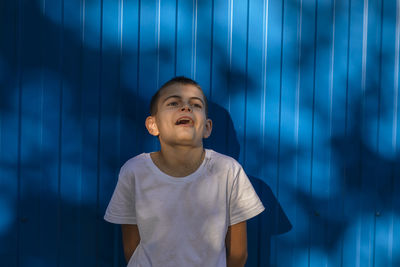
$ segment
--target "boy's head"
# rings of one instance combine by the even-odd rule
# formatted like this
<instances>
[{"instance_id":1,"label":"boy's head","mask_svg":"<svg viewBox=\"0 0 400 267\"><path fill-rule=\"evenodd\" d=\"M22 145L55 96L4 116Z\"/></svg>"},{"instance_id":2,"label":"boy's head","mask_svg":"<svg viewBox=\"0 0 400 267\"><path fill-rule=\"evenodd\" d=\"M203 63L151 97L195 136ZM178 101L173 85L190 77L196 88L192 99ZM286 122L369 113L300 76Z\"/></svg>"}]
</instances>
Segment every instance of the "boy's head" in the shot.
<instances>
[{"instance_id":1,"label":"boy's head","mask_svg":"<svg viewBox=\"0 0 400 267\"><path fill-rule=\"evenodd\" d=\"M189 78L183 77L176 77L165 83L155 94L151 99L150 108L151 115L147 117L145 124L150 134L154 136L158 136L162 148L163 145L178 146L202 146L202 139L207 137L211 134L212 126L211 120L207 118L207 100L199 84Z\"/></svg>"},{"instance_id":2,"label":"boy's head","mask_svg":"<svg viewBox=\"0 0 400 267\"><path fill-rule=\"evenodd\" d=\"M178 76L171 79L162 85L159 90L155 93L151 99L150 106L150 114L153 116L157 113L158 109L157 104L161 94L166 89L170 86L179 84L182 85L191 85L199 89L199 90L202 94L205 106L205 112L207 117L208 115L208 101L200 85L195 81L189 78L182 76Z\"/></svg>"}]
</instances>

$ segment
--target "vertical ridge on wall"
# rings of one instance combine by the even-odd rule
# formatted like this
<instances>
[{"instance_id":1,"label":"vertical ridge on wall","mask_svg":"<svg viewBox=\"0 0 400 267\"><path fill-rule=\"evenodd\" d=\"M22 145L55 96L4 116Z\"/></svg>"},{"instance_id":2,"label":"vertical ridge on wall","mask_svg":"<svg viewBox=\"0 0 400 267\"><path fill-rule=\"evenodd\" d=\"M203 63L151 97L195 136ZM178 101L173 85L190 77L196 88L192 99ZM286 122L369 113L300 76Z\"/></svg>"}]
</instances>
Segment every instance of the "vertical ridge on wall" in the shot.
<instances>
[{"instance_id":1,"label":"vertical ridge on wall","mask_svg":"<svg viewBox=\"0 0 400 267\"><path fill-rule=\"evenodd\" d=\"M395 197L398 190L396 179L398 176L398 157L396 154L397 133L397 115L398 109L397 105L398 81L396 85L396 77L398 74L398 49L397 36L399 24L399 5L398 1L385 1L381 4L383 8L382 15L382 70L380 106L379 135L377 154L384 155L390 162L387 167L387 170L380 175L380 180L390 184L391 189L387 191ZM389 213L390 210L395 211L398 207L398 197L396 206L396 200L392 198L378 205L376 221L376 239L381 245L376 249L375 260L375 265L381 265L394 266L398 264L398 259L392 257L393 249L396 245L393 246L391 239L395 234L392 230L391 224L398 219L398 215ZM384 188L378 188L381 193ZM397 21L392 25L391 21Z\"/></svg>"},{"instance_id":2,"label":"vertical ridge on wall","mask_svg":"<svg viewBox=\"0 0 400 267\"><path fill-rule=\"evenodd\" d=\"M336 3L323 3L319 2L316 8L317 15L316 20L316 37L315 41L322 39L326 41L316 44L315 56L314 79L313 122L313 158L312 181L312 201L314 204L310 216L312 221L311 226L312 231L311 244L310 264L329 266L340 266L340 246L336 245L338 243L336 237L339 231L336 219L339 213L336 209L336 205L333 205L337 198L337 178L332 171L332 165L336 161L332 161L332 149L331 141L334 137L333 133L334 121L334 109L340 110L341 99L336 97L334 99L333 90L334 83L333 76L335 65L335 19ZM321 251L320 247L331 252L328 253ZM329 218L328 222L320 218Z\"/></svg>"},{"instance_id":3,"label":"vertical ridge on wall","mask_svg":"<svg viewBox=\"0 0 400 267\"><path fill-rule=\"evenodd\" d=\"M120 67L121 71L119 80L121 85L121 100L120 105L121 111L121 151L119 167L131 156L139 152L137 146L138 142L137 133L138 130L135 124L139 107L137 103L140 103L137 98L139 94L139 68L140 64L139 60L140 46L140 1L131 2L129 1L124 4L123 14L127 14L123 18L123 22L122 45ZM132 142L126 143L122 141L123 140L132 140ZM114 182L116 182L116 176Z\"/></svg>"},{"instance_id":4,"label":"vertical ridge on wall","mask_svg":"<svg viewBox=\"0 0 400 267\"><path fill-rule=\"evenodd\" d=\"M160 1L161 5L160 5L159 36L158 58L159 70L159 81L156 88L158 88L173 76L175 75L176 57L177 52L175 48L175 40L177 23L176 18L177 11L175 2L170 2Z\"/></svg>"},{"instance_id":5,"label":"vertical ridge on wall","mask_svg":"<svg viewBox=\"0 0 400 267\"><path fill-rule=\"evenodd\" d=\"M215 0L211 0L211 22L210 41L210 55L209 74L209 84L208 82L209 91L207 95L206 93L207 98L211 100L212 98L212 91L213 87L212 83L213 77L213 63L214 63L213 59L213 55L214 49L213 51L214 41L214 6Z\"/></svg>"},{"instance_id":6,"label":"vertical ridge on wall","mask_svg":"<svg viewBox=\"0 0 400 267\"><path fill-rule=\"evenodd\" d=\"M196 79L197 51L197 25L198 19L197 15L198 9L198 0L194 0L193 8L192 25L192 64L191 77L193 77L193 79Z\"/></svg>"},{"instance_id":7,"label":"vertical ridge on wall","mask_svg":"<svg viewBox=\"0 0 400 267\"><path fill-rule=\"evenodd\" d=\"M144 108L144 103L148 103L150 101L150 97L156 90L157 80L155 79L157 70L154 66L157 66L157 59L156 55L157 51L156 43L157 45L156 34L155 14L156 8L155 9L156 1L141 1L140 13L141 11L140 20L141 18L140 40L140 47L141 49L139 53L140 60L139 73L139 81L140 81L138 89L139 94L137 96L140 100L137 102L138 106L143 105L138 109L138 113L143 114L136 119L143 124L146 115L141 112ZM139 143L139 151L151 151L156 143L156 139L149 139L147 133L143 131L140 137L144 142Z\"/></svg>"},{"instance_id":8,"label":"vertical ridge on wall","mask_svg":"<svg viewBox=\"0 0 400 267\"><path fill-rule=\"evenodd\" d=\"M82 124L81 131L81 144L82 150L81 159L82 163L81 176L82 176L81 189L82 194L78 214L80 216L81 228L82 258L79 259L81 265L95 265L99 263L98 231L99 229L98 223L99 215L98 203L99 189L99 141L100 96L100 78L101 72L100 44L102 44L100 29L102 21L101 16L102 9L101 5L101 1L85 1L81 2L82 8L82 23L80 26L82 33L82 38L77 40L81 50L80 54L82 71L78 85L80 89L78 93L81 100L81 112L77 114L75 120ZM86 257L83 255L90 255Z\"/></svg>"},{"instance_id":9,"label":"vertical ridge on wall","mask_svg":"<svg viewBox=\"0 0 400 267\"><path fill-rule=\"evenodd\" d=\"M331 45L331 51L329 71L329 137L331 141L334 137L334 126L336 115L335 116L336 110L340 109L339 103L335 103L334 88L334 72L336 64L335 60L336 52L335 46L336 24L336 13L337 7L336 0L334 0L332 5L332 19L331 17L332 25L332 32L331 36L332 40ZM334 152L332 147L328 146L329 151L328 154L328 162L329 166L327 171L329 178L329 186L328 190L329 192L328 199L329 203L328 206L328 210L332 210L336 209L338 205L336 204L338 197L338 183L336 179L337 175L337 172L333 171L335 166L334 167L335 161L333 161L334 157ZM327 262L332 266L340 266L341 262L341 248L340 243L337 238L337 231L333 226L329 226L327 230L327 245L335 244L334 252L327 256ZM336 211L336 214L340 214L340 211ZM340 216L334 216L339 218Z\"/></svg>"},{"instance_id":10,"label":"vertical ridge on wall","mask_svg":"<svg viewBox=\"0 0 400 267\"><path fill-rule=\"evenodd\" d=\"M400 251L400 241L393 237L400 236L400 216L395 214L391 214L391 220L389 236L389 263L394 265L400 262L399 260L395 258L396 252ZM396 62L395 67L395 83L394 85L398 93L400 86L399 78L400 66L400 1L398 0L396 2L396 32L395 55ZM400 195L400 180L394 177L400 177L400 169L399 164L394 164L393 171L393 191L392 198L391 202L393 211L400 210L400 201L394 197ZM395 151L395 155L399 155L400 137L400 130L396 130L397 135L396 137L397 139ZM399 116L397 116L397 122L396 126L400 125L399 124ZM399 107L397 102L397 112L399 112Z\"/></svg>"},{"instance_id":11,"label":"vertical ridge on wall","mask_svg":"<svg viewBox=\"0 0 400 267\"><path fill-rule=\"evenodd\" d=\"M245 59L245 63L244 68L245 68L244 95L244 119L243 140L243 153L242 161L244 165L245 168L246 166L246 157L247 151L246 153L247 141L246 143L247 135L247 112L248 108L247 106L248 100L247 102L248 94L248 87L249 77L248 68L249 46L249 25L250 17L249 19L250 10L249 1L247 1L246 18L246 34Z\"/></svg>"},{"instance_id":12,"label":"vertical ridge on wall","mask_svg":"<svg viewBox=\"0 0 400 267\"><path fill-rule=\"evenodd\" d=\"M311 120L311 134L310 157L310 183L309 194L312 201L314 200L314 195L313 184L315 183L314 179L315 168L314 160L315 126L315 106L316 84L316 69L318 45L317 39L318 33L318 0L316 0L314 5L314 25L313 48L313 52L312 79L312 102L311 113L312 111ZM316 242L312 239L319 237L314 236L313 231L314 223L313 225L314 218L308 218L310 222L308 226L309 227L308 231L308 260L310 265L313 256L313 243ZM308 215L311 217L317 215L317 212L314 207L311 207L311 214ZM316 259L318 265L318 253Z\"/></svg>"},{"instance_id":13,"label":"vertical ridge on wall","mask_svg":"<svg viewBox=\"0 0 400 267\"><path fill-rule=\"evenodd\" d=\"M228 132L236 133L236 140L231 140L229 135L228 145L230 154L236 153L239 161L244 162L245 129L246 123L246 98L247 92L246 88L247 72L247 44L248 40L247 35L247 26L248 20L247 16L248 12L248 1L237 1L234 5L232 1L232 15L230 29L232 38L230 46L231 59L230 74L228 75L229 93L229 112L233 122L233 128L228 128ZM238 150L233 146L238 145ZM238 109L239 106L243 108Z\"/></svg>"},{"instance_id":14,"label":"vertical ridge on wall","mask_svg":"<svg viewBox=\"0 0 400 267\"><path fill-rule=\"evenodd\" d=\"M57 69L60 76L58 82L59 90L58 101L59 105L58 116L58 127L57 154L57 198L58 202L57 209L57 253L57 257L56 261L58 266L60 266L61 257L61 253L62 239L61 237L63 232L61 219L62 217L62 208L61 210L62 202L62 196L61 192L62 188L61 186L62 172L62 122L63 124L62 117L63 98L62 79L62 51L62 42L61 37L63 29L63 8L64 4L62 0L56 4L61 5L56 7L56 11L60 11L59 15L54 13L54 17L57 17L61 26L58 33L60 40L54 39L60 49L58 57L58 64ZM50 12L54 12L54 10L49 10Z\"/></svg>"},{"instance_id":15,"label":"vertical ridge on wall","mask_svg":"<svg viewBox=\"0 0 400 267\"><path fill-rule=\"evenodd\" d=\"M280 98L281 60L282 47L280 47L283 27L282 23L283 9L283 3L272 1L265 1L263 7L263 24L265 28L265 33L263 33L263 96L263 106L261 107L265 121L262 124L262 131L264 136L263 141L264 147L263 152L267 166L263 174L265 180L271 189L272 193L278 198L279 191L278 189L279 185L282 181L277 180L279 176L277 167L279 154L278 150L279 130L280 124L279 120ZM281 239L272 237L271 248L272 263L285 265L286 262L291 260L290 253L290 249L279 249L285 247ZM274 221L271 223L275 226L277 222L278 218L277 208L272 206L270 212L271 216ZM278 200L283 207L285 204ZM280 259L284 259L281 264Z\"/></svg>"},{"instance_id":16,"label":"vertical ridge on wall","mask_svg":"<svg viewBox=\"0 0 400 267\"><path fill-rule=\"evenodd\" d=\"M75 67L83 64L80 59L82 47L79 41L71 44L68 32L71 26L81 33L81 5L80 1L66 1L62 0L57 2L60 6L60 12L57 17L60 19L58 42L60 51L59 66L60 82L59 117L59 165L59 188L58 192L60 201L59 208L60 231L59 238L59 247L58 266L80 265L80 246L69 246L68 244L81 243L81 220L79 212L79 208L81 204L82 186L82 162L79 160L82 154L81 143L81 132L74 129L79 128L79 120L81 113L79 87L81 78L80 71L82 69Z\"/></svg>"},{"instance_id":17,"label":"vertical ridge on wall","mask_svg":"<svg viewBox=\"0 0 400 267\"><path fill-rule=\"evenodd\" d=\"M277 128L276 163L276 185L274 186L276 197L281 204L290 202L287 192L281 187L285 184L290 185L293 174L291 166L288 168L281 164L284 160L287 148L281 145L281 139L291 143L292 141L292 137L291 133L293 125L292 120L293 96L292 92L293 82L293 72L289 71L293 67L290 59L297 52L293 48L295 41L290 39L292 35L293 28L291 27L295 22L296 14L293 14L295 7L291 5L289 1L282 1L282 4L280 12L280 24L281 26L279 39L280 45L278 70L276 74L277 84L276 83L277 97L277 121L276 130ZM277 252L276 257L283 257L282 254L287 253L287 256L294 257L293 249L288 249L288 251ZM285 211L289 214L295 214L295 206L293 205ZM276 221L275 223L277 226L278 222L277 209L271 211ZM286 98L286 102L282 102L282 98ZM289 264L281 262L281 265ZM275 244L279 246L279 241Z\"/></svg>"},{"instance_id":18,"label":"vertical ridge on wall","mask_svg":"<svg viewBox=\"0 0 400 267\"><path fill-rule=\"evenodd\" d=\"M174 62L173 60L174 66L174 76L177 76L177 59L178 41L178 21L178 1L175 1L175 22L174 43Z\"/></svg>"},{"instance_id":19,"label":"vertical ridge on wall","mask_svg":"<svg viewBox=\"0 0 400 267\"><path fill-rule=\"evenodd\" d=\"M97 133L96 174L96 195L95 216L96 220L95 227L95 265L99 265L101 259L100 246L100 223L99 219L100 215L100 195L101 157L102 141L101 143L102 135L101 129L102 123L102 115L103 110L102 105L102 95L103 81L102 77L103 69L103 55L104 17L104 0L99 0L99 22L98 20L99 28L99 37L98 70L99 76L98 74L97 110L97 122L96 129Z\"/></svg>"},{"instance_id":20,"label":"vertical ridge on wall","mask_svg":"<svg viewBox=\"0 0 400 267\"><path fill-rule=\"evenodd\" d=\"M346 60L345 89L346 87L345 94L345 105L344 122L344 126L343 135L345 139L349 138L348 119L348 113L349 91L349 76L350 56L349 58L350 52L350 39L351 17L351 0L348 5L347 20L347 28L346 26L347 33L346 56ZM341 208L342 212L341 213L344 218L347 214L345 208L345 200L348 196L348 192L341 188L341 195L343 199ZM341 242L341 264L343 267L345 260L345 240L346 236L343 234ZM344 165L343 172L343 180L346 181L349 174L348 170L344 167L347 163L346 160L343 165Z\"/></svg>"},{"instance_id":21,"label":"vertical ridge on wall","mask_svg":"<svg viewBox=\"0 0 400 267\"><path fill-rule=\"evenodd\" d=\"M219 126L224 129L223 136L227 133L228 126L230 122L226 112L228 109L228 100L229 96L228 89L227 73L229 68L227 58L228 58L226 45L227 43L228 26L227 24L228 8L226 1L214 0L213 3L213 25L212 48L211 48L213 57L212 59L211 72L210 77L212 77L210 89L210 97L209 101L218 105L224 112L221 116L221 120L212 117L213 114L210 114L214 122L214 130L217 123L223 124ZM220 148L215 150L228 154L228 138L220 137L217 142ZM215 130L213 134L217 133Z\"/></svg>"},{"instance_id":22,"label":"vertical ridge on wall","mask_svg":"<svg viewBox=\"0 0 400 267\"><path fill-rule=\"evenodd\" d=\"M17 211L16 222L17 226L16 255L16 264L19 265L20 263L20 257L19 253L21 245L21 223L22 219L21 210L21 138L22 110L22 102L21 67L21 57L22 50L21 46L22 26L22 0L19 0L16 6L16 22L17 26L16 35L16 47L17 45L16 54L17 63L16 78L16 85L18 92L17 96L18 96L17 110L18 118L18 129L17 158L17 192L16 201Z\"/></svg>"},{"instance_id":23,"label":"vertical ridge on wall","mask_svg":"<svg viewBox=\"0 0 400 267\"><path fill-rule=\"evenodd\" d=\"M399 74L399 66L400 62L399 58L400 40L400 1L398 0L397 0L395 6L396 13L395 34L395 54L394 75L394 84L395 96L393 100L394 109L393 110L394 116L393 120L394 130L392 136L392 142L394 150L396 153L397 143L397 130L398 108L398 96Z\"/></svg>"},{"instance_id":24,"label":"vertical ridge on wall","mask_svg":"<svg viewBox=\"0 0 400 267\"><path fill-rule=\"evenodd\" d=\"M262 17L262 26L263 24L262 31L262 68L261 84L262 88L261 103L261 113L262 111L261 124L260 128L262 135L262 146L264 149L265 143L265 124L266 118L265 114L266 96L266 83L267 85L266 77L267 69L268 35L268 13L269 11L268 6L269 0L263 0Z\"/></svg>"},{"instance_id":25,"label":"vertical ridge on wall","mask_svg":"<svg viewBox=\"0 0 400 267\"><path fill-rule=\"evenodd\" d=\"M117 171L121 163L122 152L121 151L122 128L123 114L122 108L123 96L123 87L121 84L121 75L123 51L123 47L124 27L123 29L124 21L124 0L118 0L118 41L119 45L118 54L118 63L117 70L118 68L117 86L119 93L117 97L117 114L118 120L117 125L118 133L116 137L116 158L117 158L114 169L113 176L118 177L119 172ZM113 249L113 266L119 266L121 252L121 248L119 245L122 241L119 234L121 230L115 225L113 231L111 238L113 241L112 245ZM105 180L108 181L109 193L105 195L104 199L110 199L112 194L111 189L115 185L114 180L110 179ZM99 218L102 218L102 213Z\"/></svg>"},{"instance_id":26,"label":"vertical ridge on wall","mask_svg":"<svg viewBox=\"0 0 400 267\"><path fill-rule=\"evenodd\" d=\"M136 77L136 89L135 108L134 112L135 111L134 115L135 121L137 121L141 118L139 115L139 103L140 103L138 99L140 98L140 81L141 83L140 74L140 66L141 62L140 57L140 52L142 51L141 44L141 28L142 24L141 23L142 17L141 13L142 9L141 7L142 3L142 0L138 0L138 10L137 15L138 13L137 30L137 61L136 72L137 70ZM142 150L142 147L140 147L139 142L139 136L136 136L135 140L136 148L135 152L138 152Z\"/></svg>"},{"instance_id":27,"label":"vertical ridge on wall","mask_svg":"<svg viewBox=\"0 0 400 267\"><path fill-rule=\"evenodd\" d=\"M382 74L383 76L382 69L383 58L382 53L383 31L384 7L384 1L381 1L380 7L380 17L379 21L380 25L379 32L379 64L378 81L377 88L378 86L377 109L377 121L376 140L374 140L376 152L377 151L378 153L379 149L380 127L379 128L381 117L381 102L382 96L381 98L382 90ZM377 257L376 254L376 246L374 243L374 259L373 264L377 266L377 259L378 258L379 261L379 256ZM375 235L376 237L377 228L379 228L379 221L378 223L375 217ZM377 211L375 207L375 215ZM391 261L390 257L389 255L389 261Z\"/></svg>"},{"instance_id":28,"label":"vertical ridge on wall","mask_svg":"<svg viewBox=\"0 0 400 267\"><path fill-rule=\"evenodd\" d=\"M194 74L193 72L195 63L193 54L195 43L194 37L195 35L195 20L196 0L190 1L178 1L177 6L177 30L176 28L177 33L176 44L177 48L176 65L176 72L178 76L185 76L190 78L194 78Z\"/></svg>"},{"instance_id":29,"label":"vertical ridge on wall","mask_svg":"<svg viewBox=\"0 0 400 267\"><path fill-rule=\"evenodd\" d=\"M202 1L200 2L196 0L196 10L197 14L196 21L196 52L194 65L195 71L196 69L194 78L201 85L204 92L207 97L211 96L210 95L211 89L211 73L210 71L212 63L212 44L213 28L212 24L213 18L212 12L213 6L213 1L208 1L206 2Z\"/></svg>"},{"instance_id":30,"label":"vertical ridge on wall","mask_svg":"<svg viewBox=\"0 0 400 267\"><path fill-rule=\"evenodd\" d=\"M373 108L376 114L379 109L379 100L376 100L376 92L373 99L370 95L371 88L375 88L375 91L380 89L378 82L379 78L379 74L376 70L372 70L372 66L381 63L373 56L379 50L376 40L379 40L380 36L379 31L379 12L374 12L379 10L379 2L365 1L364 5L363 32L363 71L362 81L363 94L362 111L363 115L361 127L365 133L369 131L371 136L370 141L373 152L377 154L376 138L377 140L378 125L375 120L373 123L369 123L368 114ZM375 261L376 251L377 219L376 214L380 204L374 204L372 212L373 222L372 220L370 245L372 253L371 261L373 265ZM375 176L374 180L374 184L377 185L379 180ZM368 158L363 165L368 165ZM364 172L369 173L365 169L364 167ZM374 196L377 198L378 194Z\"/></svg>"},{"instance_id":31,"label":"vertical ridge on wall","mask_svg":"<svg viewBox=\"0 0 400 267\"><path fill-rule=\"evenodd\" d=\"M360 73L359 73L362 55L361 54L362 48L360 44L362 41L362 36L360 36L360 32L362 19L362 6L357 2L352 1L350 4L349 27L349 48L348 60L349 64L348 69L347 113L346 124L347 136L346 136L349 140L356 141L352 145L353 155L355 162L360 162L360 143L358 139L354 139L357 134L357 120L356 116L360 113L358 100L361 82L360 84ZM361 236L362 220L359 216L355 216L355 224L352 225L347 236L344 245L344 265L348 264L356 266L367 264L366 262L361 262ZM346 179L353 180L354 188L358 192L362 192L362 186L360 170L359 171L360 164L357 164L355 167L346 169ZM354 207L345 207L345 216L351 217L355 209L356 210L361 210L362 203L360 198L361 194L358 194L354 199ZM351 192L346 195L346 200L351 201Z\"/></svg>"},{"instance_id":32,"label":"vertical ridge on wall","mask_svg":"<svg viewBox=\"0 0 400 267\"><path fill-rule=\"evenodd\" d=\"M298 24L296 28L296 40L297 44L296 48L298 54L295 61L296 78L296 82L295 87L296 88L294 110L294 139L295 154L293 175L295 179L294 180L294 186L296 187L300 184L299 181L301 180L299 176L299 161L301 148L300 147L299 136L300 114L300 93L302 77L301 78L302 54L302 34L303 28L302 24L303 20L303 0L301 0L299 4L298 10L296 14L298 18ZM293 218L297 219L298 214L301 214L300 206L295 208ZM295 249L295 253L294 257L295 259L299 257L299 249ZM296 239L297 242L297 236Z\"/></svg>"},{"instance_id":33,"label":"vertical ridge on wall","mask_svg":"<svg viewBox=\"0 0 400 267\"><path fill-rule=\"evenodd\" d=\"M263 49L257 48L256 44L260 40L259 37L263 35L265 28L259 26L259 21L263 22L263 15L264 9L262 3L247 1L246 52L246 80L245 105L244 118L245 122L244 129L243 156L244 167L247 173L251 178L256 190L260 190L257 186L259 182L264 179L262 167L258 162L264 162L263 152L264 146L262 140L256 140L255 135L263 131L262 106L260 99L263 99L262 94L259 90L251 90L253 86L262 88L263 74ZM266 265L262 255L269 255L270 246L269 241L262 238L261 236L268 234L262 230L264 229L259 227L261 224L266 223L261 217L253 220L249 220L247 226L250 230L248 231L249 255L248 266Z\"/></svg>"},{"instance_id":34,"label":"vertical ridge on wall","mask_svg":"<svg viewBox=\"0 0 400 267\"><path fill-rule=\"evenodd\" d=\"M160 23L161 25L160 20L161 14L160 16L161 10L161 5L160 7L161 1L159 0L157 0L156 15L156 21L157 19L156 26L157 24L156 29L157 38L156 36L157 44L157 65L156 84L156 88L159 88L160 72Z\"/></svg>"},{"instance_id":35,"label":"vertical ridge on wall","mask_svg":"<svg viewBox=\"0 0 400 267\"><path fill-rule=\"evenodd\" d=\"M36 240L40 240L40 218L36 215L40 213L40 189L41 165L40 158L42 154L41 137L41 128L42 124L41 109L42 104L40 78L40 52L40 38L36 38L36 31L40 32L41 28L40 21L40 15L38 12L34 13L28 11L32 9L38 9L38 3L26 2L20 4L21 11L20 30L21 37L18 41L21 43L20 50L20 103L20 121L19 178L19 205L20 209L19 234L19 263L23 264L27 264L35 262L35 255L40 254L40 247L36 245ZM29 72L28 65L33 65L37 66L35 73ZM32 154L34 150L38 157L32 160Z\"/></svg>"}]
</instances>

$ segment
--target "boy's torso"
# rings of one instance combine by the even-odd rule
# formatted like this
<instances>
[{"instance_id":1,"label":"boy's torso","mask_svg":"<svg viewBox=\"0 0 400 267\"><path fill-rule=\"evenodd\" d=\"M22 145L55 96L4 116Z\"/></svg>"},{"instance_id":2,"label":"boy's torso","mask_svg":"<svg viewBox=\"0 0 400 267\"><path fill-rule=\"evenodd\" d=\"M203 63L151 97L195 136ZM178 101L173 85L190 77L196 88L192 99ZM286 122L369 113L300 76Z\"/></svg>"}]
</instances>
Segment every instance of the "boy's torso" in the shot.
<instances>
[{"instance_id":1,"label":"boy's torso","mask_svg":"<svg viewBox=\"0 0 400 267\"><path fill-rule=\"evenodd\" d=\"M158 255L156 260L153 256L151 260L154 266L180 266L173 263L172 259L176 259L176 249L180 250L179 256L186 257L182 262L192 261L192 266L204 266L204 260L208 259L211 265L206 266L214 266L225 257L225 238L228 225L229 199L229 192L233 182L231 171L232 167L223 164L232 164L212 151L207 151L207 155L199 168L189 176L182 178L171 177L160 171L151 160L149 154L142 154L143 160L141 164L145 164L146 168L136 168L135 175L135 198L136 216L141 238L141 250L152 249L151 254ZM165 251L171 251L171 255Z\"/></svg>"},{"instance_id":2,"label":"boy's torso","mask_svg":"<svg viewBox=\"0 0 400 267\"><path fill-rule=\"evenodd\" d=\"M133 267L163 266L186 267L206 266L219 267L226 266L225 239L228 226L244 221L262 212L264 208L240 164L231 158L210 150L206 150L205 158L201 166L193 173L185 177L178 178L167 175L159 170L151 159L150 154L142 154L126 162L121 170L116 188L105 215L107 221L120 224L137 224L141 240L139 245L131 259L128 266Z\"/></svg>"}]
</instances>

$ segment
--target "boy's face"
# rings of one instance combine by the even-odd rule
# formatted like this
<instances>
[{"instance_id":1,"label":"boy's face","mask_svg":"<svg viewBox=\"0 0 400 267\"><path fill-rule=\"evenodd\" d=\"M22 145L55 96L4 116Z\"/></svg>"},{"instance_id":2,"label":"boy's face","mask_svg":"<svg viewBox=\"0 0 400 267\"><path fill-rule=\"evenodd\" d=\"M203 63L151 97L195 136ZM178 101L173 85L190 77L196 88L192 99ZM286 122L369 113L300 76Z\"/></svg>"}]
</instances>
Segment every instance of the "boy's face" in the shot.
<instances>
[{"instance_id":1,"label":"boy's face","mask_svg":"<svg viewBox=\"0 0 400 267\"><path fill-rule=\"evenodd\" d=\"M192 85L174 84L162 90L157 104L158 112L153 116L149 116L146 120L146 127L151 135L159 136L161 146L165 145L176 146L190 146L195 147L202 146L202 139L210 136L212 128L212 121L206 118L205 107L205 101L202 92L196 87Z\"/></svg>"}]
</instances>

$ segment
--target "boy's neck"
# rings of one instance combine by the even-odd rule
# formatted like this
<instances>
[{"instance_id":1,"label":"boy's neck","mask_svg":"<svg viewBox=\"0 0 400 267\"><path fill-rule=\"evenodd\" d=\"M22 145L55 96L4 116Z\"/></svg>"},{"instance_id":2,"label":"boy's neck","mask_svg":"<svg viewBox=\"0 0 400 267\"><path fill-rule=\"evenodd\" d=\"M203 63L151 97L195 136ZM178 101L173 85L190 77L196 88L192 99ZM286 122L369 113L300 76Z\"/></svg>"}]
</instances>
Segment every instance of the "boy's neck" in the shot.
<instances>
[{"instance_id":1,"label":"boy's neck","mask_svg":"<svg viewBox=\"0 0 400 267\"><path fill-rule=\"evenodd\" d=\"M184 177L189 175L196 171L200 166L204 159L205 155L204 147L200 146L195 148L181 147L162 147L160 151L152 153L150 155L155 165L162 171L167 174L171 176L178 177Z\"/></svg>"}]
</instances>

